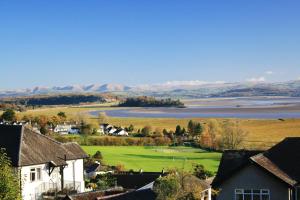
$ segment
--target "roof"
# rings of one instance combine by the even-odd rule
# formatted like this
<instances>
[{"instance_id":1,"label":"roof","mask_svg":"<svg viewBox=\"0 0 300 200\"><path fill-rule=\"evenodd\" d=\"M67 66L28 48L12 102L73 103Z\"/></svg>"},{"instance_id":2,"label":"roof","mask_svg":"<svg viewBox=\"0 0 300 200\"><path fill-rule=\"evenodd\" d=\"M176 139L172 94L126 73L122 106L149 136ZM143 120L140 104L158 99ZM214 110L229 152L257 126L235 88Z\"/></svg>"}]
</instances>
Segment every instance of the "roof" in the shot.
<instances>
[{"instance_id":1,"label":"roof","mask_svg":"<svg viewBox=\"0 0 300 200\"><path fill-rule=\"evenodd\" d=\"M262 152L260 151L240 150L228 150L223 153L221 160L216 177L215 178L212 183L212 187L217 187L224 181L230 177L239 170L250 163L250 159L249 158Z\"/></svg>"},{"instance_id":2,"label":"roof","mask_svg":"<svg viewBox=\"0 0 300 200\"><path fill-rule=\"evenodd\" d=\"M286 183L290 185L294 185L298 182L294 180L291 177L283 171L275 164L262 153L257 155L256 155L252 157L251 156L251 160L272 174Z\"/></svg>"},{"instance_id":3,"label":"roof","mask_svg":"<svg viewBox=\"0 0 300 200\"><path fill-rule=\"evenodd\" d=\"M122 195L111 198L108 199L111 200L154 200L156 199L156 195L152 189L146 189L142 190L138 190L131 192L126 193Z\"/></svg>"},{"instance_id":4,"label":"roof","mask_svg":"<svg viewBox=\"0 0 300 200\"><path fill-rule=\"evenodd\" d=\"M223 154L217 175L212 184L213 187L217 187L225 180L231 176L240 169L248 164L255 164L259 167L265 170L285 183L289 185L294 186L300 183L300 172L299 168L300 164L300 137L288 137L268 150L264 152L252 151L225 151Z\"/></svg>"},{"instance_id":5,"label":"roof","mask_svg":"<svg viewBox=\"0 0 300 200\"><path fill-rule=\"evenodd\" d=\"M94 163L85 168L86 173L94 172L98 171L99 167L101 166L100 163Z\"/></svg>"},{"instance_id":6,"label":"roof","mask_svg":"<svg viewBox=\"0 0 300 200\"><path fill-rule=\"evenodd\" d=\"M118 174L114 174L112 175L116 178L117 184L118 185L124 187L122 188L131 189L137 189L142 187L154 181L162 175L162 173L158 172L157 173L153 172L144 172L142 173L132 173Z\"/></svg>"},{"instance_id":7,"label":"roof","mask_svg":"<svg viewBox=\"0 0 300 200\"><path fill-rule=\"evenodd\" d=\"M65 155L67 160L72 160L86 158L87 156L86 154L77 143L61 143L51 138L41 134L35 132L29 128L23 125L0 125L0 135L4 138L0 140L0 148L5 148L6 151L12 162L12 165L16 167L21 166L26 166L47 163L51 161L57 165L65 165Z\"/></svg>"},{"instance_id":8,"label":"roof","mask_svg":"<svg viewBox=\"0 0 300 200\"><path fill-rule=\"evenodd\" d=\"M300 172L299 168L300 164L300 137L288 137L262 154L262 155L256 157L252 159L255 162L260 166L266 169L279 178L288 184L293 185L300 182Z\"/></svg>"}]
</instances>

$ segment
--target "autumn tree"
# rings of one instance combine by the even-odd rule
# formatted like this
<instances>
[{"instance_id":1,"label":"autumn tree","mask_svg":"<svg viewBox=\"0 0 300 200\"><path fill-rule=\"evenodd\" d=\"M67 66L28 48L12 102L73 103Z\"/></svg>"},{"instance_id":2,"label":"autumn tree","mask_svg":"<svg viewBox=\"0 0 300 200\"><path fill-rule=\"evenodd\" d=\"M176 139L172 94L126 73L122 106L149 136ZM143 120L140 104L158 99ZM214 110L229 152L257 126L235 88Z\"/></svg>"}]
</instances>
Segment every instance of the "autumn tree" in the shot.
<instances>
[{"instance_id":1,"label":"autumn tree","mask_svg":"<svg viewBox=\"0 0 300 200\"><path fill-rule=\"evenodd\" d=\"M239 123L238 121L234 121L228 120L224 122L222 129L222 134L220 142L221 147L224 149L238 149L243 143L247 135L247 132L241 128Z\"/></svg>"},{"instance_id":2,"label":"autumn tree","mask_svg":"<svg viewBox=\"0 0 300 200\"><path fill-rule=\"evenodd\" d=\"M211 144L209 144L211 148L216 148L217 144L217 136L221 133L222 129L220 126L219 122L215 119L210 119L207 123L207 132L209 139L209 143Z\"/></svg>"},{"instance_id":3,"label":"autumn tree","mask_svg":"<svg viewBox=\"0 0 300 200\"><path fill-rule=\"evenodd\" d=\"M148 137L151 136L152 132L152 127L148 125L149 126L144 126L146 127L142 128L141 133L144 137Z\"/></svg>"}]
</instances>

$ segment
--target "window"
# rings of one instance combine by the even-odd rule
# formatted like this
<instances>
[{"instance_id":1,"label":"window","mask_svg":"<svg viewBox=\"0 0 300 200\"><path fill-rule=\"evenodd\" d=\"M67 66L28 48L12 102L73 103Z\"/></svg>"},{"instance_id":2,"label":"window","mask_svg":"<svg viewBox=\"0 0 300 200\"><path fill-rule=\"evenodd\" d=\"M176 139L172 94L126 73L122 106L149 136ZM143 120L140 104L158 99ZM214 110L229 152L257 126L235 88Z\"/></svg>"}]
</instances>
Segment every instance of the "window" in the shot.
<instances>
[{"instance_id":1,"label":"window","mask_svg":"<svg viewBox=\"0 0 300 200\"><path fill-rule=\"evenodd\" d=\"M30 181L32 182L41 180L41 168L31 168L30 171Z\"/></svg>"},{"instance_id":2,"label":"window","mask_svg":"<svg viewBox=\"0 0 300 200\"><path fill-rule=\"evenodd\" d=\"M235 192L235 200L270 200L270 193L268 189L236 189Z\"/></svg>"}]
</instances>

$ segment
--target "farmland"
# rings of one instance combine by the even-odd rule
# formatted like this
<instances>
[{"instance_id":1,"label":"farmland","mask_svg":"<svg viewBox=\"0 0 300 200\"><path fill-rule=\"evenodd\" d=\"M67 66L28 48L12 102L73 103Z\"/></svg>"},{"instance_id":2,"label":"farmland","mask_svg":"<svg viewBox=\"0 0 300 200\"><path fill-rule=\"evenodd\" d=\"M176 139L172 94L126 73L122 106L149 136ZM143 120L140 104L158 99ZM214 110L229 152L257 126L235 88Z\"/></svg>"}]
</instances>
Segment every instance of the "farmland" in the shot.
<instances>
[{"instance_id":1,"label":"farmland","mask_svg":"<svg viewBox=\"0 0 300 200\"><path fill-rule=\"evenodd\" d=\"M101 151L105 163L111 165L116 165L120 164L124 165L126 170L132 169L136 171L142 169L145 171L159 171L177 168L179 169L183 169L187 171L191 171L194 164L201 164L205 166L205 168L211 171L216 172L218 167L221 155L220 153L212 152L207 152L203 150L189 147L153 147L147 146L143 147L135 146L127 146L123 147L119 146L83 146L83 148L88 154L93 155L97 151Z\"/></svg>"}]
</instances>

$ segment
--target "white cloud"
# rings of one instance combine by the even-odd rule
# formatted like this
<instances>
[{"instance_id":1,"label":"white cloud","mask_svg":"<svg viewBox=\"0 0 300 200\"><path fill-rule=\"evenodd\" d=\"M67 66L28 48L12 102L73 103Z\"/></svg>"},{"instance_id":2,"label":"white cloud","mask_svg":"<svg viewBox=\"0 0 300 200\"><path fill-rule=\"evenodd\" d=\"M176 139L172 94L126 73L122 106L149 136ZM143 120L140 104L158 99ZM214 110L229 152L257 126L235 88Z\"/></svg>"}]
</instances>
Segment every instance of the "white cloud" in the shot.
<instances>
[{"instance_id":1,"label":"white cloud","mask_svg":"<svg viewBox=\"0 0 300 200\"><path fill-rule=\"evenodd\" d=\"M265 82L266 81L265 77L261 76L262 77L255 77L247 79L245 80L248 82L257 83L261 82Z\"/></svg>"},{"instance_id":2,"label":"white cloud","mask_svg":"<svg viewBox=\"0 0 300 200\"><path fill-rule=\"evenodd\" d=\"M270 75L274 74L274 72L272 71L266 71L265 74Z\"/></svg>"},{"instance_id":3,"label":"white cloud","mask_svg":"<svg viewBox=\"0 0 300 200\"><path fill-rule=\"evenodd\" d=\"M193 80L189 81L169 81L161 85L175 86L180 85L195 86L201 85L212 84L223 84L226 82L222 81L218 81L210 82L198 80Z\"/></svg>"}]
</instances>

